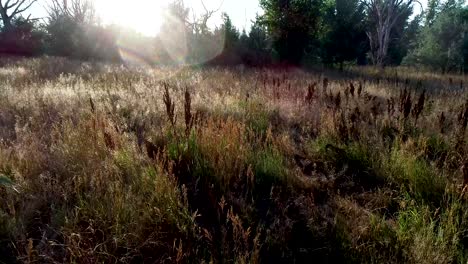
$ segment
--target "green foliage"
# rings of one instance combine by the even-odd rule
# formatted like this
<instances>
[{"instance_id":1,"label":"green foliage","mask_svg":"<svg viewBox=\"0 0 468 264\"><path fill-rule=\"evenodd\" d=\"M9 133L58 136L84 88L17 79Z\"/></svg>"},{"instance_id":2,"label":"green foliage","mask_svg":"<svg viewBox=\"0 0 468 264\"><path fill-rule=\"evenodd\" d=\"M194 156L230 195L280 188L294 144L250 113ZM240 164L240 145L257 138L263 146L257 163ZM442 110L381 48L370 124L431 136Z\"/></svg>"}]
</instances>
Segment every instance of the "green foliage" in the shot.
<instances>
[{"instance_id":1,"label":"green foliage","mask_svg":"<svg viewBox=\"0 0 468 264\"><path fill-rule=\"evenodd\" d=\"M467 63L468 59L465 55L466 53L467 42L468 22L466 14L466 8L459 3L450 4L450 0L444 4L431 2L430 11L426 18L426 24L419 35L416 41L416 46L405 59L405 64L412 65L420 65L428 67L432 69L437 69L443 72L458 71L462 70Z\"/></svg>"},{"instance_id":2,"label":"green foliage","mask_svg":"<svg viewBox=\"0 0 468 264\"><path fill-rule=\"evenodd\" d=\"M120 59L116 44L116 37L111 30L98 25L98 19L95 15L96 11L92 2L88 0L80 1L73 0L69 5L58 2L51 6L49 10L49 16L45 28L47 35L45 43L45 52L50 55L67 57L85 60L96 60L119 61Z\"/></svg>"},{"instance_id":3,"label":"green foliage","mask_svg":"<svg viewBox=\"0 0 468 264\"><path fill-rule=\"evenodd\" d=\"M119 57L117 49L115 37L111 31L93 24L83 24L66 14L60 14L55 17L51 17L46 27L47 32L46 53L57 56L62 56L86 60L94 59L99 60L118 61Z\"/></svg>"},{"instance_id":4,"label":"green foliage","mask_svg":"<svg viewBox=\"0 0 468 264\"><path fill-rule=\"evenodd\" d=\"M248 124L250 129L251 129L258 135L260 135L265 136L267 131L270 126L270 120L271 112L264 108L264 107L261 103L253 102L249 102L247 105L246 113L247 123Z\"/></svg>"},{"instance_id":5,"label":"green foliage","mask_svg":"<svg viewBox=\"0 0 468 264\"><path fill-rule=\"evenodd\" d=\"M262 18L262 22L267 28L272 38L274 51L278 54L278 58L281 62L285 62L295 64L299 64L305 52L316 36L320 24L322 6L323 2L318 0L292 0L288 1L280 0L261 0L260 4L264 11Z\"/></svg>"},{"instance_id":6,"label":"green foliage","mask_svg":"<svg viewBox=\"0 0 468 264\"><path fill-rule=\"evenodd\" d=\"M424 205L420 205L409 197L405 197L401 202L403 209L398 213L397 224L397 231L399 242L407 248L406 256L410 262L421 263L447 263L452 262L463 263L467 261L468 256L462 245L464 239L466 239L467 217L465 208L467 203L455 197L444 199L445 205L435 214L431 213L430 207Z\"/></svg>"},{"instance_id":7,"label":"green foliage","mask_svg":"<svg viewBox=\"0 0 468 264\"><path fill-rule=\"evenodd\" d=\"M268 189L274 184L282 184L286 183L286 168L284 164L284 159L282 155L278 150L271 146L266 146L265 148L260 150L253 153L254 172L256 184L259 186L259 189Z\"/></svg>"},{"instance_id":8,"label":"green foliage","mask_svg":"<svg viewBox=\"0 0 468 264\"><path fill-rule=\"evenodd\" d=\"M357 0L337 0L335 1L330 1L330 3L325 9L324 22L326 29L325 37L322 41L324 48L323 62L328 63L338 63L342 66L343 62L348 61L352 61L357 59L359 63L363 63L365 61L365 57L367 44L367 38L365 30L365 20L364 3Z\"/></svg>"},{"instance_id":9,"label":"green foliage","mask_svg":"<svg viewBox=\"0 0 468 264\"><path fill-rule=\"evenodd\" d=\"M8 177L4 175L1 175L0 173L0 186L9 186L13 184L12 180Z\"/></svg>"},{"instance_id":10,"label":"green foliage","mask_svg":"<svg viewBox=\"0 0 468 264\"><path fill-rule=\"evenodd\" d=\"M223 23L221 27L220 31L224 36L224 50L228 52L229 52L236 48L236 45L239 40L240 35L238 31L233 24L230 17L225 13L223 13Z\"/></svg>"},{"instance_id":11,"label":"green foliage","mask_svg":"<svg viewBox=\"0 0 468 264\"><path fill-rule=\"evenodd\" d=\"M436 173L433 167L429 165L427 161L403 150L395 149L390 154L390 159L385 163L384 167L388 172L391 179L402 186L405 190L409 192L412 197L420 202L425 202L431 205L437 206L441 201L444 195L447 182L444 178Z\"/></svg>"},{"instance_id":12,"label":"green foliage","mask_svg":"<svg viewBox=\"0 0 468 264\"><path fill-rule=\"evenodd\" d=\"M433 160L441 162L445 161L444 160L447 156L450 150L450 146L449 145L445 140L445 139L437 135L431 135L431 136L427 138L426 142L425 151L426 156L428 160Z\"/></svg>"},{"instance_id":13,"label":"green foliage","mask_svg":"<svg viewBox=\"0 0 468 264\"><path fill-rule=\"evenodd\" d=\"M19 17L15 17L11 22L11 28L8 30L0 28L0 53L4 53L11 54L27 56L35 56L40 55L43 51L44 41L45 35L43 30L38 23L28 20L21 16Z\"/></svg>"}]
</instances>

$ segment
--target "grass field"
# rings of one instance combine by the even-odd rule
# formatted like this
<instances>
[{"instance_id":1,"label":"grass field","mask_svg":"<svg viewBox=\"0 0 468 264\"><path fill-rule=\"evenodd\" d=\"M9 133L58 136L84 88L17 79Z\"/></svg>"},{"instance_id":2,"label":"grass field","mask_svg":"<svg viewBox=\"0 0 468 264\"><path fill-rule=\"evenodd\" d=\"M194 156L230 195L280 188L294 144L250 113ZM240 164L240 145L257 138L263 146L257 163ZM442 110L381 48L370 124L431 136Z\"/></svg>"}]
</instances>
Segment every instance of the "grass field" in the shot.
<instances>
[{"instance_id":1,"label":"grass field","mask_svg":"<svg viewBox=\"0 0 468 264\"><path fill-rule=\"evenodd\" d=\"M118 66L74 62L63 59L0 59L0 263L312 263L468 263L468 150L467 139L468 105L468 78L461 76L445 76L401 68L376 71L371 68L350 68L346 72L289 70L233 69L130 69Z\"/></svg>"}]
</instances>

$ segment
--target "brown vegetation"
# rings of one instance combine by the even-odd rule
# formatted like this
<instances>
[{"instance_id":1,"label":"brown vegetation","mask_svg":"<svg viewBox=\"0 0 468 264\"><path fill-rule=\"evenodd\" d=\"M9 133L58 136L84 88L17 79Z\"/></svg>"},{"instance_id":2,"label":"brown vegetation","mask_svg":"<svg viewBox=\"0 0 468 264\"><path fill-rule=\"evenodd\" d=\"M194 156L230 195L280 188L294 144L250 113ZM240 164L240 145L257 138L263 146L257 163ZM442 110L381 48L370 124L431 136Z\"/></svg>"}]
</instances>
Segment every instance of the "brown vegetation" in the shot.
<instances>
[{"instance_id":1,"label":"brown vegetation","mask_svg":"<svg viewBox=\"0 0 468 264\"><path fill-rule=\"evenodd\" d=\"M287 71L274 70L178 69L128 69L110 65L92 65L49 58L3 62L0 71L0 248L0 262L81 263L188 263L307 263L311 262L466 263L468 256L467 143L468 91L464 89L451 89L448 77L435 76L442 91L429 86L419 91L396 80L375 80L363 77L350 79L328 72L317 74L291 69ZM62 65L63 74L55 74L54 65ZM425 83L427 76L417 76Z\"/></svg>"}]
</instances>

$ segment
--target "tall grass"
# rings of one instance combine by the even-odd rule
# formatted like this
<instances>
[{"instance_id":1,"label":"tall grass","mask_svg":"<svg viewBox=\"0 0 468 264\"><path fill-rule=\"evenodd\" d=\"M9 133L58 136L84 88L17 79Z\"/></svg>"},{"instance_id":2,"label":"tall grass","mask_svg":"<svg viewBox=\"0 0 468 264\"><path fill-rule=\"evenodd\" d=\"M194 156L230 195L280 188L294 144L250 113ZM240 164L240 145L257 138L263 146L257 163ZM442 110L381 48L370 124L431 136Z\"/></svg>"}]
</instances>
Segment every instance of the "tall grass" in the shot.
<instances>
[{"instance_id":1,"label":"tall grass","mask_svg":"<svg viewBox=\"0 0 468 264\"><path fill-rule=\"evenodd\" d=\"M297 69L281 70L253 69L243 74L227 69L158 69L124 68L117 65L90 64L53 58L2 61L0 72L0 263L28 262L51 263L305 263L311 262L382 263L465 263L468 259L468 242L466 167L468 150L466 134L467 89L453 84L464 80L464 76L448 76L397 69L381 72L368 68L352 68L352 75L332 72L308 73Z\"/></svg>"}]
</instances>

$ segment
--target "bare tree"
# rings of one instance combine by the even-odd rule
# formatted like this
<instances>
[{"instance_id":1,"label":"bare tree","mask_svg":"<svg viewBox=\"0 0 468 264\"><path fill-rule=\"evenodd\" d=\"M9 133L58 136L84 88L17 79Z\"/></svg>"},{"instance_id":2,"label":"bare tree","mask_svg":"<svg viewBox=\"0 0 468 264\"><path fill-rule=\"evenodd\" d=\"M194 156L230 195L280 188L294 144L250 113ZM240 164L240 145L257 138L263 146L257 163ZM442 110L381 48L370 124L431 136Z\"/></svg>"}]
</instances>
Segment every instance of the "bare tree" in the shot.
<instances>
[{"instance_id":1,"label":"bare tree","mask_svg":"<svg viewBox=\"0 0 468 264\"><path fill-rule=\"evenodd\" d=\"M82 24L92 24L96 21L97 17L95 8L91 0L52 0L49 6L49 15L51 18L55 18L59 16L66 16L72 19L76 22Z\"/></svg>"},{"instance_id":2,"label":"bare tree","mask_svg":"<svg viewBox=\"0 0 468 264\"><path fill-rule=\"evenodd\" d=\"M172 2L173 9L178 10L176 13L177 18L184 22L188 28L190 28L194 34L203 34L207 33L208 29L207 23L210 18L216 13L220 10L225 0L222 0L217 8L213 10L208 9L203 0L200 0L202 6L204 10L202 14L199 15L198 16L192 6L191 11L192 18L190 20L189 15L188 8L185 8L184 1L182 0L176 0Z\"/></svg>"},{"instance_id":3,"label":"bare tree","mask_svg":"<svg viewBox=\"0 0 468 264\"><path fill-rule=\"evenodd\" d=\"M31 7L34 3L38 1L39 0L4 0L0 0L0 13L2 21L6 31L7 31L13 28L12 22L13 18L18 15L22 13ZM27 21L30 17L28 16Z\"/></svg>"},{"instance_id":4,"label":"bare tree","mask_svg":"<svg viewBox=\"0 0 468 264\"><path fill-rule=\"evenodd\" d=\"M418 2L417 0L364 0L365 5L366 5L369 18L371 19L373 24L366 33L369 39L372 63L384 68L389 46L391 33L400 17L410 8L412 8L413 3Z\"/></svg>"},{"instance_id":5,"label":"bare tree","mask_svg":"<svg viewBox=\"0 0 468 264\"><path fill-rule=\"evenodd\" d=\"M158 38L165 51L175 62L181 63L205 61L212 58L214 53L218 54L218 49L213 47L211 41L212 37L208 25L208 21L214 14L220 10L223 0L217 9L212 10L205 4L203 0L199 0L202 8L197 14L193 7L187 7L184 0L172 0L167 7L165 21L161 27Z\"/></svg>"},{"instance_id":6,"label":"bare tree","mask_svg":"<svg viewBox=\"0 0 468 264\"><path fill-rule=\"evenodd\" d=\"M193 19L194 23L192 23L192 26L194 26L195 33L199 33L203 34L207 33L208 29L207 23L210 18L216 13L220 10L224 2L224 0L221 1L220 4L217 9L211 10L208 9L205 4L203 0L201 0L201 3L203 7L204 11L204 13L197 19L194 11L192 11L193 15Z\"/></svg>"}]
</instances>

